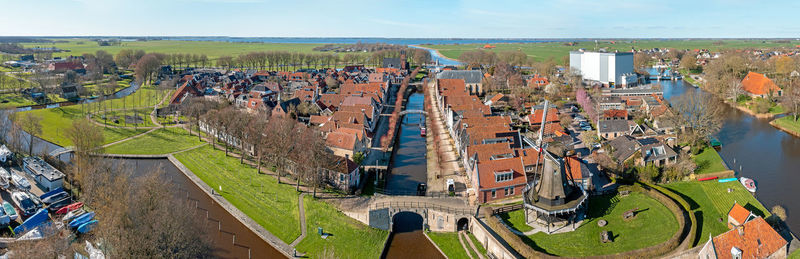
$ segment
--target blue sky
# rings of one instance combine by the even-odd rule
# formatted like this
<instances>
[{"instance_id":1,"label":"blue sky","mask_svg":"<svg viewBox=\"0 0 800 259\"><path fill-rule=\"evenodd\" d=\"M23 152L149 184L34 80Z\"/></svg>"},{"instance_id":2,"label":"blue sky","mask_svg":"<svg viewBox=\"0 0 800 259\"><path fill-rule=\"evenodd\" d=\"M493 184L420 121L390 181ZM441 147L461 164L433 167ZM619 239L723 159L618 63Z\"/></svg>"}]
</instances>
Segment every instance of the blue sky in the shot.
<instances>
[{"instance_id":1,"label":"blue sky","mask_svg":"<svg viewBox=\"0 0 800 259\"><path fill-rule=\"evenodd\" d=\"M452 37L475 38L615 38L761 37L800 37L800 1L684 0L637 1L522 0L490 0L445 1L431 0L384 1L284 0L64 0L0 0L0 36L220 36L261 37L393 37L406 38L421 37L444 38Z\"/></svg>"}]
</instances>

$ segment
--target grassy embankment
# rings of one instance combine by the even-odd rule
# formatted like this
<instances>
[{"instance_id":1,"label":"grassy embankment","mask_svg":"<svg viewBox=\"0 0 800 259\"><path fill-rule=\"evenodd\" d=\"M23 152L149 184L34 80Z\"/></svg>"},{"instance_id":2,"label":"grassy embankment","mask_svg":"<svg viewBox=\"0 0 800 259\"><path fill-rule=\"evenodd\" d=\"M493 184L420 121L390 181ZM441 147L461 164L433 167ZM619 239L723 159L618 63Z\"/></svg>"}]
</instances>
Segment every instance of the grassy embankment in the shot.
<instances>
[{"instance_id":1,"label":"grassy embankment","mask_svg":"<svg viewBox=\"0 0 800 259\"><path fill-rule=\"evenodd\" d=\"M471 257L467 255L467 252L462 246L459 240L458 233L450 232L440 233L434 232L426 233L439 249L441 249L448 258L453 259L468 259ZM472 254L473 258L477 258L473 252L469 252Z\"/></svg>"},{"instance_id":2,"label":"grassy embankment","mask_svg":"<svg viewBox=\"0 0 800 259\"><path fill-rule=\"evenodd\" d=\"M55 47L65 50L70 50L70 52L64 52L54 53L55 57L79 56L85 53L94 53L99 50L103 50L113 55L124 49L143 50L147 52L157 52L167 54L179 53L194 54L205 54L211 59L226 55L231 56L257 51L280 51L310 53L314 52L319 53L323 52L312 51L314 47L322 46L326 44L265 43L225 42L199 41L177 41L167 40L145 41L126 41L117 46L99 46L97 43L87 39L69 39L65 43L26 43L22 45L27 48L34 47Z\"/></svg>"},{"instance_id":3,"label":"grassy embankment","mask_svg":"<svg viewBox=\"0 0 800 259\"><path fill-rule=\"evenodd\" d=\"M641 193L634 192L624 197L613 195L597 196L590 198L588 216L576 230L569 232L549 235L542 232L522 237L524 241L538 250L558 256L576 257L612 254L652 246L669 240L679 227L677 219L663 204ZM510 226L524 232L531 229L524 221L524 213L521 209L501 216ZM613 242L603 244L600 239L601 230L607 230L611 232ZM628 220L622 218L623 213L638 207L635 218ZM599 227L597 223L602 218L609 223L604 227Z\"/></svg>"},{"instance_id":4,"label":"grassy embankment","mask_svg":"<svg viewBox=\"0 0 800 259\"><path fill-rule=\"evenodd\" d=\"M800 120L795 120L794 116L792 115L788 115L781 118L776 119L772 121L772 124L784 130L789 132L794 135L800 137Z\"/></svg>"},{"instance_id":5,"label":"grassy embankment","mask_svg":"<svg viewBox=\"0 0 800 259\"><path fill-rule=\"evenodd\" d=\"M72 146L71 141L65 135L65 130L71 126L73 121L80 118L85 118L88 113L92 110L96 110L96 105L107 105L109 109L116 109L153 106L159 102L159 98L147 98L153 91L159 91L148 87L145 87L130 95L119 99L106 100L101 103L68 106L56 108L43 109L21 112L18 117L30 113L38 115L42 118L42 133L40 137L48 141L61 146ZM145 132L145 129L116 128L109 127L103 128L103 132L105 139L104 144L113 142Z\"/></svg>"},{"instance_id":6,"label":"grassy embankment","mask_svg":"<svg viewBox=\"0 0 800 259\"><path fill-rule=\"evenodd\" d=\"M773 41L753 40L722 40L723 44L715 44L718 40L638 40L634 43L628 40L617 40L615 44L611 44L607 41L599 42L598 48L606 48L610 51L618 50L622 52L629 52L633 46L637 49L660 48L692 49L709 49L712 51L734 48L735 49L757 47L769 48L774 47L795 47L800 41L791 41L787 43L777 43ZM489 50L494 52L513 51L521 51L538 61L546 60L550 58L554 58L556 62L561 63L563 57L568 56L568 52L582 48L589 50L595 49L595 41L579 41L575 46L568 46L561 42L521 43L505 43L491 44L497 47ZM443 55L447 57L457 59L463 52L482 48L486 44L460 44L458 45L425 45L424 47L432 48L438 50Z\"/></svg>"},{"instance_id":7,"label":"grassy embankment","mask_svg":"<svg viewBox=\"0 0 800 259\"><path fill-rule=\"evenodd\" d=\"M770 215L767 209L737 181L725 183L720 183L716 181L693 181L689 182L678 182L665 185L665 187L681 195L689 204L698 221L698 228L699 242L695 245L702 244L708 240L709 235L714 236L718 235L728 230L726 225L727 219L727 213L736 201L737 202L755 214L761 216L766 217ZM731 188L731 192L727 191Z\"/></svg>"},{"instance_id":8,"label":"grassy embankment","mask_svg":"<svg viewBox=\"0 0 800 259\"><path fill-rule=\"evenodd\" d=\"M199 140L197 136L189 134L187 130L179 128L161 128L140 137L116 144L110 146L105 149L105 153L112 154L136 154L147 155L166 154L176 152L200 145L206 143Z\"/></svg>"},{"instance_id":9,"label":"grassy embankment","mask_svg":"<svg viewBox=\"0 0 800 259\"><path fill-rule=\"evenodd\" d=\"M697 166L695 173L699 175L702 174L714 173L723 171L728 170L724 164L722 158L715 149L710 147L706 147L701 153L696 155L692 157Z\"/></svg>"},{"instance_id":10,"label":"grassy embankment","mask_svg":"<svg viewBox=\"0 0 800 259\"><path fill-rule=\"evenodd\" d=\"M278 184L273 176L257 174L256 169L240 163L238 159L231 157L226 157L223 151L215 150L208 146L195 149L176 154L176 158L207 184L216 188L221 185L223 197L259 224L286 243L290 243L300 235L300 229L298 205L298 194L291 185ZM380 254L383 243L389 232L371 228L343 214L327 203L315 200L307 194L304 201L308 234L296 247L299 252L307 253L312 258L321 257L327 250L342 258L377 258ZM323 240L317 233L317 227L322 227L325 232L333 235Z\"/></svg>"}]
</instances>

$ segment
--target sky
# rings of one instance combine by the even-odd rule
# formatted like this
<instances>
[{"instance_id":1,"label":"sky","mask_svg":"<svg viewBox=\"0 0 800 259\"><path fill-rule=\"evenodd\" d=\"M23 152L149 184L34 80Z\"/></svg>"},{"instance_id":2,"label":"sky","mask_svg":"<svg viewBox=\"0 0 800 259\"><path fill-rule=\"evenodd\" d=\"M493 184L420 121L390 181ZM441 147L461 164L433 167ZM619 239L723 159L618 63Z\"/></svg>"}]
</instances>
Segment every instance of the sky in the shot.
<instances>
[{"instance_id":1,"label":"sky","mask_svg":"<svg viewBox=\"0 0 800 259\"><path fill-rule=\"evenodd\" d=\"M704 0L616 1L542 0L474 0L458 1L422 0L352 0L346 1L324 0L30 0L0 0L0 36L221 36L244 37L377 37L400 38L793 38L800 37L800 1Z\"/></svg>"}]
</instances>

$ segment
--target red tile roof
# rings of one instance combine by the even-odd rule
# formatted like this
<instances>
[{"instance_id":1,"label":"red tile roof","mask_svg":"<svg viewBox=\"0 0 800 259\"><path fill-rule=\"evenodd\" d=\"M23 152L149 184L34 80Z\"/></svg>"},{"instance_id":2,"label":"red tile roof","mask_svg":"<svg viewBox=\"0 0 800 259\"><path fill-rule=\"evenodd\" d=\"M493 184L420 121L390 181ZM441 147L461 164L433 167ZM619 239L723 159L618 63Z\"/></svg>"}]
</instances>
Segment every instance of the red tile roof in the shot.
<instances>
[{"instance_id":1,"label":"red tile roof","mask_svg":"<svg viewBox=\"0 0 800 259\"><path fill-rule=\"evenodd\" d=\"M567 175L572 178L570 179L577 180L581 179L583 178L581 168L581 164L582 162L577 157L573 156L570 156L565 158L565 163L567 167Z\"/></svg>"},{"instance_id":2,"label":"red tile roof","mask_svg":"<svg viewBox=\"0 0 800 259\"><path fill-rule=\"evenodd\" d=\"M755 95L765 95L771 92L776 93L781 90L774 82L765 76L761 74L750 71L745 77L742 81L742 86L744 90Z\"/></svg>"},{"instance_id":3,"label":"red tile roof","mask_svg":"<svg viewBox=\"0 0 800 259\"><path fill-rule=\"evenodd\" d=\"M778 250L787 245L787 241L780 236L763 218L758 217L753 220L749 221L742 226L741 232L737 229L733 229L713 238L712 240L718 259L727 259L732 258L731 248L735 247L742 252L742 258L766 258Z\"/></svg>"},{"instance_id":4,"label":"red tile roof","mask_svg":"<svg viewBox=\"0 0 800 259\"><path fill-rule=\"evenodd\" d=\"M542 120L543 112L544 114L543 109L537 109L539 110L535 110L533 114L529 115L529 123L534 124L541 124ZM546 122L556 122L560 121L558 117L558 110L555 108L550 108L547 113L547 114Z\"/></svg>"},{"instance_id":5,"label":"red tile roof","mask_svg":"<svg viewBox=\"0 0 800 259\"><path fill-rule=\"evenodd\" d=\"M355 134L337 131L333 131L327 135L326 144L327 146L332 147L339 148L347 150L354 150L357 137Z\"/></svg>"},{"instance_id":6,"label":"red tile roof","mask_svg":"<svg viewBox=\"0 0 800 259\"><path fill-rule=\"evenodd\" d=\"M527 180L521 158L517 157L511 158L485 161L478 163L479 183L479 189L488 189L508 187L525 184ZM512 180L503 182L497 182L495 176L497 173L512 172Z\"/></svg>"},{"instance_id":7,"label":"red tile roof","mask_svg":"<svg viewBox=\"0 0 800 259\"><path fill-rule=\"evenodd\" d=\"M733 219L739 224L740 224L744 223L749 216L751 212L739 204L738 203L734 203L733 207L729 210L728 216Z\"/></svg>"},{"instance_id":8,"label":"red tile roof","mask_svg":"<svg viewBox=\"0 0 800 259\"><path fill-rule=\"evenodd\" d=\"M611 109L603 112L603 117L606 118L620 118L627 119L628 115L628 111L626 110Z\"/></svg>"}]
</instances>

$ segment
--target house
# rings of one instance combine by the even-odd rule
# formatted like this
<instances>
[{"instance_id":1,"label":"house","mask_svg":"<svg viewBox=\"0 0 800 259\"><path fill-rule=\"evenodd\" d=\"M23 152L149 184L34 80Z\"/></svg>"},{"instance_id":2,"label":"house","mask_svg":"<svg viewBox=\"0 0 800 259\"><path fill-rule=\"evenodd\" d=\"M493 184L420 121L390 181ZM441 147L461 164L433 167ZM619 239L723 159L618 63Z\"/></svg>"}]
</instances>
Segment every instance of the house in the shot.
<instances>
[{"instance_id":1,"label":"house","mask_svg":"<svg viewBox=\"0 0 800 259\"><path fill-rule=\"evenodd\" d=\"M621 97L613 96L605 96L600 98L599 97L598 104L601 110L605 111L603 110L615 109L620 110L625 109L625 107L624 103L625 103Z\"/></svg>"},{"instance_id":2,"label":"house","mask_svg":"<svg viewBox=\"0 0 800 259\"><path fill-rule=\"evenodd\" d=\"M355 162L351 160L349 156L336 159L333 165L329 169L325 170L327 173L327 182L333 187L343 191L352 192L359 186L361 176L359 167Z\"/></svg>"},{"instance_id":3,"label":"house","mask_svg":"<svg viewBox=\"0 0 800 259\"><path fill-rule=\"evenodd\" d=\"M26 173L32 176L37 183L41 186L44 191L50 191L62 187L63 183L64 174L40 158L38 157L25 157L23 160L23 167Z\"/></svg>"},{"instance_id":4,"label":"house","mask_svg":"<svg viewBox=\"0 0 800 259\"><path fill-rule=\"evenodd\" d=\"M727 224L729 229L737 228L741 226L748 221L752 220L757 216L739 204L735 202L731 208L728 213L728 220Z\"/></svg>"},{"instance_id":5,"label":"house","mask_svg":"<svg viewBox=\"0 0 800 259\"><path fill-rule=\"evenodd\" d=\"M781 96L782 92L781 88L776 85L773 81L762 74L750 71L744 78L741 83L743 90L749 95L754 98L757 97L764 98L772 96Z\"/></svg>"},{"instance_id":6,"label":"house","mask_svg":"<svg viewBox=\"0 0 800 259\"><path fill-rule=\"evenodd\" d=\"M301 102L299 98L293 98L291 99L286 101L278 102L278 104L273 108L272 112L272 116L282 117L292 112L293 108L294 110Z\"/></svg>"},{"instance_id":7,"label":"house","mask_svg":"<svg viewBox=\"0 0 800 259\"><path fill-rule=\"evenodd\" d=\"M728 231L715 237L709 239L702 248L698 254L698 258L709 259L724 259L763 258L787 258L788 254L788 242L777 232L761 217L756 217L734 229Z\"/></svg>"},{"instance_id":8,"label":"house","mask_svg":"<svg viewBox=\"0 0 800 259\"><path fill-rule=\"evenodd\" d=\"M509 97L501 93L497 93L497 94L491 96L487 96L486 100L483 104L492 107L496 107L506 103L509 101Z\"/></svg>"},{"instance_id":9,"label":"house","mask_svg":"<svg viewBox=\"0 0 800 259\"><path fill-rule=\"evenodd\" d=\"M477 70L446 70L441 72L437 75L437 79L460 79L464 80L467 91L471 94L479 94L483 93L482 85L483 75L481 71Z\"/></svg>"},{"instance_id":10,"label":"house","mask_svg":"<svg viewBox=\"0 0 800 259\"><path fill-rule=\"evenodd\" d=\"M79 98L78 97L78 91L76 86L74 85L62 85L61 88L62 91L61 96L65 99L71 100Z\"/></svg>"},{"instance_id":11,"label":"house","mask_svg":"<svg viewBox=\"0 0 800 259\"><path fill-rule=\"evenodd\" d=\"M598 137L608 140L612 140L620 136L624 135L629 134L634 123L630 121L626 120L599 120L597 129L598 133Z\"/></svg>"},{"instance_id":12,"label":"house","mask_svg":"<svg viewBox=\"0 0 800 259\"><path fill-rule=\"evenodd\" d=\"M336 156L343 157L353 157L355 153L363 152L366 147L363 134L359 138L359 134L345 128L339 128L331 132L326 135L326 145Z\"/></svg>"},{"instance_id":13,"label":"house","mask_svg":"<svg viewBox=\"0 0 800 259\"><path fill-rule=\"evenodd\" d=\"M659 140L654 138L636 139L628 135L624 135L607 142L612 149L612 155L619 164L624 164L628 161L635 165L642 166L653 164L657 166L663 166L673 164L677 161L677 153L671 148Z\"/></svg>"},{"instance_id":14,"label":"house","mask_svg":"<svg viewBox=\"0 0 800 259\"><path fill-rule=\"evenodd\" d=\"M382 64L382 68L387 68L406 69L407 67L407 62L401 58L384 58Z\"/></svg>"},{"instance_id":15,"label":"house","mask_svg":"<svg viewBox=\"0 0 800 259\"><path fill-rule=\"evenodd\" d=\"M605 120L628 120L628 112L629 111L625 110L609 109L611 110L607 110L603 111L602 119Z\"/></svg>"},{"instance_id":16,"label":"house","mask_svg":"<svg viewBox=\"0 0 800 259\"><path fill-rule=\"evenodd\" d=\"M575 156L569 156L564 158L564 162L567 178L575 182L576 185L582 186L584 190L590 190L594 189L592 181L592 174L590 170L586 164L579 158Z\"/></svg>"},{"instance_id":17,"label":"house","mask_svg":"<svg viewBox=\"0 0 800 259\"><path fill-rule=\"evenodd\" d=\"M513 157L509 158L499 158L494 160L480 161L477 165L474 176L472 177L473 185L477 187L478 201L484 203L506 198L515 197L522 195L523 189L527 183L527 179L521 157Z\"/></svg>"},{"instance_id":18,"label":"house","mask_svg":"<svg viewBox=\"0 0 800 259\"><path fill-rule=\"evenodd\" d=\"M548 85L550 83L548 79L545 77L538 74L535 74L527 80L527 83L529 87L535 87L537 88Z\"/></svg>"},{"instance_id":19,"label":"house","mask_svg":"<svg viewBox=\"0 0 800 259\"><path fill-rule=\"evenodd\" d=\"M538 109L534 106L532 113L527 116L527 121L533 126L541 126L544 114L544 108ZM559 117L559 113L557 109L552 107L547 110L546 120L545 123L557 123L560 121Z\"/></svg>"},{"instance_id":20,"label":"house","mask_svg":"<svg viewBox=\"0 0 800 259\"><path fill-rule=\"evenodd\" d=\"M61 61L50 63L48 66L48 70L57 73L61 73L72 70L81 73L81 70L84 74L85 72L85 67L81 62L77 60L72 60L74 61Z\"/></svg>"}]
</instances>

